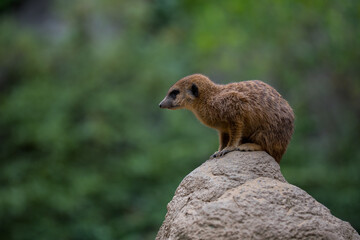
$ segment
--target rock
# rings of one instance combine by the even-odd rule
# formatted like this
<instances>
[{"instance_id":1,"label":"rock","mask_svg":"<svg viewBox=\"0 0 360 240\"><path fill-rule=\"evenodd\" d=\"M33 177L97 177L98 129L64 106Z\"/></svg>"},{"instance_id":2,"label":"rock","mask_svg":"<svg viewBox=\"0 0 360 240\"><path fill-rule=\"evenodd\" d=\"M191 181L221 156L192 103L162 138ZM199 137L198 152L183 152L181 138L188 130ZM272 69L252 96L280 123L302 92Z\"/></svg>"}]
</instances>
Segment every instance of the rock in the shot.
<instances>
[{"instance_id":1,"label":"rock","mask_svg":"<svg viewBox=\"0 0 360 240\"><path fill-rule=\"evenodd\" d=\"M286 182L280 171L280 167L273 158L264 152L232 152L221 158L208 160L184 178L176 191L172 200L167 207L168 211L156 238L157 240L172 239L279 239L360 239L359 234L347 223L333 216L327 208L318 202L303 190Z\"/></svg>"}]
</instances>

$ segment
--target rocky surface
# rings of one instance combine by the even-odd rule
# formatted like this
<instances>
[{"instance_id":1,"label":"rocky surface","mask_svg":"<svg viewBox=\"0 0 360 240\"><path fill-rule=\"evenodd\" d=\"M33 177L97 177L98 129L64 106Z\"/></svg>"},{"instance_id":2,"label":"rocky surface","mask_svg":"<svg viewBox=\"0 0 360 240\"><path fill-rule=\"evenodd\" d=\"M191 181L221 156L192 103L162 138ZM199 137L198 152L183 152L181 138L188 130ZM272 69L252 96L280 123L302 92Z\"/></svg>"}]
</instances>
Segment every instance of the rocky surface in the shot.
<instances>
[{"instance_id":1,"label":"rocky surface","mask_svg":"<svg viewBox=\"0 0 360 240\"><path fill-rule=\"evenodd\" d=\"M177 189L174 197L167 207L168 211L164 221L157 235L156 239L250 239L360 239L359 234L347 223L333 216L327 208L318 202L303 190L286 182L280 171L280 167L271 156L264 152L232 152L219 159L212 159L207 161L184 178Z\"/></svg>"}]
</instances>

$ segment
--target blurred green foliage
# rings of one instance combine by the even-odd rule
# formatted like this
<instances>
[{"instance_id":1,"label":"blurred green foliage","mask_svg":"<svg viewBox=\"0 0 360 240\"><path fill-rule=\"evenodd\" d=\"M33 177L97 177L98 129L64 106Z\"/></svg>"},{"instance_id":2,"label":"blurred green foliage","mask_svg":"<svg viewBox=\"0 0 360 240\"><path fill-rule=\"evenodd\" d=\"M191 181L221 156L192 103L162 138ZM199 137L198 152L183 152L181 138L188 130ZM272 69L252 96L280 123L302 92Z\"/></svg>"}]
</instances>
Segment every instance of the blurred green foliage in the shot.
<instances>
[{"instance_id":1,"label":"blurred green foliage","mask_svg":"<svg viewBox=\"0 0 360 240\"><path fill-rule=\"evenodd\" d=\"M248 79L262 79L277 88L293 106L296 116L295 134L281 165L282 171L289 182L301 187L330 209L334 215L349 222L359 231L360 227L360 122L360 41L360 2L356 0L274 1L216 1L138 0L134 1L96 0L57 1L7 0L0 3L0 232L3 239L153 239L165 216L166 206L182 178L209 157L218 147L216 132L201 125L189 111L160 111L158 104L172 84L182 77L197 72L204 73L216 82L223 83Z\"/></svg>"}]
</instances>

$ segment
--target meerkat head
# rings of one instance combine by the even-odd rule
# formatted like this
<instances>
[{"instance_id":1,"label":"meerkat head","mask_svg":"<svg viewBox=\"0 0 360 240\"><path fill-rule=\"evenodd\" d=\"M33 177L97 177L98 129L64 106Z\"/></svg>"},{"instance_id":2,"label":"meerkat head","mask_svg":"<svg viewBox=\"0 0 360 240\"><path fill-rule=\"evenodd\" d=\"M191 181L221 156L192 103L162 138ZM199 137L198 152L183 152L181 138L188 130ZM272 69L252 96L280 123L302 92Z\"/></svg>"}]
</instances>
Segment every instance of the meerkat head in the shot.
<instances>
[{"instance_id":1,"label":"meerkat head","mask_svg":"<svg viewBox=\"0 0 360 240\"><path fill-rule=\"evenodd\" d=\"M198 104L206 99L208 95L212 93L217 90L217 85L212 82L209 78L201 74L195 74L187 76L181 79L172 86L169 90L165 98L159 103L160 108L175 109L185 108L189 110L194 110Z\"/></svg>"},{"instance_id":2,"label":"meerkat head","mask_svg":"<svg viewBox=\"0 0 360 240\"><path fill-rule=\"evenodd\" d=\"M164 99L163 99L159 105L160 108L165 108L175 110L175 109L186 108L191 108L191 106L195 100L199 97L199 90L198 86L195 82L190 79L186 78L183 78L174 84L169 90L167 94Z\"/></svg>"}]
</instances>

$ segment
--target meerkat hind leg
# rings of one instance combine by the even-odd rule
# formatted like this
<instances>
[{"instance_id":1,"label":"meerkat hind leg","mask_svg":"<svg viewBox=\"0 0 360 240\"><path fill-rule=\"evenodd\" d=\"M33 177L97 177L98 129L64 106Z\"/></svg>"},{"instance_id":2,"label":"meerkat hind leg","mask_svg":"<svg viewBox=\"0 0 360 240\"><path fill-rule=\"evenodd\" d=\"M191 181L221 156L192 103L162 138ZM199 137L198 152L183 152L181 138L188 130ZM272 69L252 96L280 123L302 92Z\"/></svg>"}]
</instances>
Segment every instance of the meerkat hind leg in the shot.
<instances>
[{"instance_id":1,"label":"meerkat hind leg","mask_svg":"<svg viewBox=\"0 0 360 240\"><path fill-rule=\"evenodd\" d=\"M245 143L238 146L238 148L239 151L261 151L263 150L261 146L257 144L253 143Z\"/></svg>"}]
</instances>

